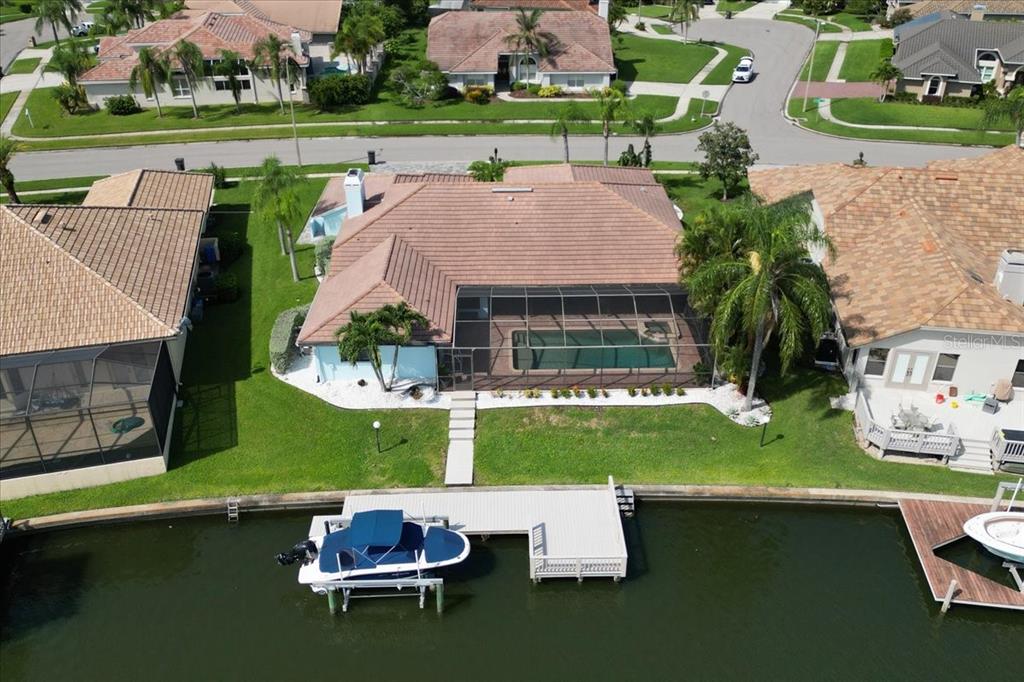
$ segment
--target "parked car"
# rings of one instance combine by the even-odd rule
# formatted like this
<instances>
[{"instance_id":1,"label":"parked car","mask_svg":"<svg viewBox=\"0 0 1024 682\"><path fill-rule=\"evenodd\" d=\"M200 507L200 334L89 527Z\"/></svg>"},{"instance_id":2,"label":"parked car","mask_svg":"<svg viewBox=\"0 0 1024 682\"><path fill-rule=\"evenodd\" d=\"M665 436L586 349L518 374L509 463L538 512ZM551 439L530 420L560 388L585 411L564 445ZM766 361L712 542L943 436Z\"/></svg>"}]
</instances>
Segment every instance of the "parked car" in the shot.
<instances>
[{"instance_id":1,"label":"parked car","mask_svg":"<svg viewBox=\"0 0 1024 682\"><path fill-rule=\"evenodd\" d=\"M70 35L77 37L88 36L95 24L91 21L83 21L71 28Z\"/></svg>"},{"instance_id":2,"label":"parked car","mask_svg":"<svg viewBox=\"0 0 1024 682\"><path fill-rule=\"evenodd\" d=\"M749 82L753 75L753 58L748 56L741 58L737 66L734 70L732 76L732 82Z\"/></svg>"}]
</instances>

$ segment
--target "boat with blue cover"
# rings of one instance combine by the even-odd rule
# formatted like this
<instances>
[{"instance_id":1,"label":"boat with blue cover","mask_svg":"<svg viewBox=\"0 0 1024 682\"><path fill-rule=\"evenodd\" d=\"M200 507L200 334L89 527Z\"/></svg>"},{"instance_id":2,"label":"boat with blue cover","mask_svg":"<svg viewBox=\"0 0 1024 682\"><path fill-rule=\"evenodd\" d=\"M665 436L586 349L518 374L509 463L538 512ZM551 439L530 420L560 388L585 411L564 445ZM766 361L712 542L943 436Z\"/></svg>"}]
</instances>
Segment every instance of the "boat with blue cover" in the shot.
<instances>
[{"instance_id":1,"label":"boat with blue cover","mask_svg":"<svg viewBox=\"0 0 1024 682\"><path fill-rule=\"evenodd\" d=\"M469 556L470 544L466 535L435 523L407 518L402 510L374 510L355 513L348 524L325 522L325 535L312 537L296 545L291 551L277 555L278 562L284 565L300 562L299 582L313 587L352 580L392 579L421 576L436 569L457 564Z\"/></svg>"}]
</instances>

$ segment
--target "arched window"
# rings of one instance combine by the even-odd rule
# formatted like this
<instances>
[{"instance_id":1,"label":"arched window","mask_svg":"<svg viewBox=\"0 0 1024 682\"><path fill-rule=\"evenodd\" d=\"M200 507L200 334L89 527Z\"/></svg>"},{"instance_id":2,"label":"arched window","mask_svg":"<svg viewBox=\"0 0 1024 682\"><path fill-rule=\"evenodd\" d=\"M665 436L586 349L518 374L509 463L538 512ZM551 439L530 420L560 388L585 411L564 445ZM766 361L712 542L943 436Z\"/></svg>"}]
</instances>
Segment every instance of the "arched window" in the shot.
<instances>
[{"instance_id":1,"label":"arched window","mask_svg":"<svg viewBox=\"0 0 1024 682\"><path fill-rule=\"evenodd\" d=\"M519 59L517 70L517 79L521 81L531 81L537 78L538 65L535 58L530 56L524 56Z\"/></svg>"},{"instance_id":2,"label":"arched window","mask_svg":"<svg viewBox=\"0 0 1024 682\"><path fill-rule=\"evenodd\" d=\"M941 83L941 78L938 76L933 76L929 79L926 91L926 96L935 96L939 95L940 91Z\"/></svg>"},{"instance_id":3,"label":"arched window","mask_svg":"<svg viewBox=\"0 0 1024 682\"><path fill-rule=\"evenodd\" d=\"M995 78L995 70L999 62L998 54L991 52L984 52L979 55L978 62L978 70L983 84L991 81Z\"/></svg>"}]
</instances>

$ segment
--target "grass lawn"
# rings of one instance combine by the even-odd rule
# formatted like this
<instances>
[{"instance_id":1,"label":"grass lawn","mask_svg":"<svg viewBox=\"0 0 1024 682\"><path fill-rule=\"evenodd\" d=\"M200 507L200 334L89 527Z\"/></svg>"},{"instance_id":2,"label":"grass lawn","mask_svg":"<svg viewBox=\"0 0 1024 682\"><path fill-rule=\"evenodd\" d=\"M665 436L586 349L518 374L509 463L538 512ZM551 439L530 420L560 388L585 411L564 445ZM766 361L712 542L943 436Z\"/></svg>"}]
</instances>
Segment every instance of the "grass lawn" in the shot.
<instances>
[{"instance_id":1,"label":"grass lawn","mask_svg":"<svg viewBox=\"0 0 1024 682\"><path fill-rule=\"evenodd\" d=\"M862 124L957 128L974 132L980 129L983 112L980 108L952 107L894 102L879 103L873 98L849 98L832 101L831 107L834 117L843 121ZM1013 126L1008 122L1004 122L990 129L1010 131Z\"/></svg>"},{"instance_id":2,"label":"grass lawn","mask_svg":"<svg viewBox=\"0 0 1024 682\"><path fill-rule=\"evenodd\" d=\"M825 81L838 49L840 43L833 41L820 41L815 45L814 52L813 65L810 69L811 76L810 80L820 82ZM805 63L800 75L800 81L808 81L808 71L811 63L809 61Z\"/></svg>"},{"instance_id":3,"label":"grass lawn","mask_svg":"<svg viewBox=\"0 0 1024 682\"><path fill-rule=\"evenodd\" d=\"M714 46L727 50L727 56L703 79L702 84L717 85L726 85L730 83L732 78L732 74L741 58L751 52L746 48L720 43L715 43Z\"/></svg>"},{"instance_id":4,"label":"grass lawn","mask_svg":"<svg viewBox=\"0 0 1024 682\"><path fill-rule=\"evenodd\" d=\"M23 59L18 59L11 64L9 69L6 73L6 75L29 74L33 72L39 64L42 58L25 58Z\"/></svg>"},{"instance_id":5,"label":"grass lawn","mask_svg":"<svg viewBox=\"0 0 1024 682\"><path fill-rule=\"evenodd\" d=\"M671 11L671 7L664 5L653 4L651 5L644 5L627 8L628 13L651 18L667 18Z\"/></svg>"},{"instance_id":6,"label":"grass lawn","mask_svg":"<svg viewBox=\"0 0 1024 682\"><path fill-rule=\"evenodd\" d=\"M90 48L99 44L99 38L94 38L86 36L81 37L70 37L62 38L60 42L63 44L70 41L78 43L83 47ZM45 49L57 46L57 41L47 41L45 42L38 42L36 46L37 49ZM43 35L46 35L45 30Z\"/></svg>"},{"instance_id":7,"label":"grass lawn","mask_svg":"<svg viewBox=\"0 0 1024 682\"><path fill-rule=\"evenodd\" d=\"M32 195L19 194L19 200L24 204L80 204L84 199L88 192L86 191L56 191L43 194L30 194ZM5 204L9 203L9 197L5 194L0 194L0 204Z\"/></svg>"},{"instance_id":8,"label":"grass lawn","mask_svg":"<svg viewBox=\"0 0 1024 682\"><path fill-rule=\"evenodd\" d=\"M630 34L621 34L614 39L615 62L618 69L618 78L625 81L640 81L682 83L688 83L717 53L710 46L693 43L684 45L680 42L638 37Z\"/></svg>"},{"instance_id":9,"label":"grass lawn","mask_svg":"<svg viewBox=\"0 0 1024 682\"><path fill-rule=\"evenodd\" d=\"M12 0L9 2L5 1L0 6L0 24L12 21L16 21L33 17L35 0ZM27 13L22 11L22 5L27 5L29 10Z\"/></svg>"},{"instance_id":10,"label":"grass lawn","mask_svg":"<svg viewBox=\"0 0 1024 682\"><path fill-rule=\"evenodd\" d=\"M806 27L813 31L815 28L814 20L805 16L798 10L785 10L787 11L776 14L774 18L776 20L797 23ZM839 33L843 30L838 26L828 22L822 22L819 31L821 33Z\"/></svg>"},{"instance_id":11,"label":"grass lawn","mask_svg":"<svg viewBox=\"0 0 1024 682\"><path fill-rule=\"evenodd\" d=\"M719 0L716 6L716 10L721 14L731 10L734 14L736 13L750 8L757 4L757 2L751 0Z\"/></svg>"},{"instance_id":12,"label":"grass lawn","mask_svg":"<svg viewBox=\"0 0 1024 682\"><path fill-rule=\"evenodd\" d=\"M862 17L845 12L840 12L826 17L829 20L838 24L845 26L851 30L856 32L861 31L867 31L871 30L871 23Z\"/></svg>"},{"instance_id":13,"label":"grass lawn","mask_svg":"<svg viewBox=\"0 0 1024 682\"><path fill-rule=\"evenodd\" d=\"M673 26L662 24L651 24L649 27L657 33L663 35L669 35L674 34L674 30Z\"/></svg>"},{"instance_id":14,"label":"grass lawn","mask_svg":"<svg viewBox=\"0 0 1024 682\"><path fill-rule=\"evenodd\" d=\"M0 94L0 123L4 120L16 101L19 94L21 94L18 91L5 93Z\"/></svg>"},{"instance_id":15,"label":"grass lawn","mask_svg":"<svg viewBox=\"0 0 1024 682\"><path fill-rule=\"evenodd\" d=\"M855 41L849 42L844 60L840 70L840 78L849 82L867 82L871 80L871 75L881 62L892 57L893 53L893 44L891 39Z\"/></svg>"}]
</instances>

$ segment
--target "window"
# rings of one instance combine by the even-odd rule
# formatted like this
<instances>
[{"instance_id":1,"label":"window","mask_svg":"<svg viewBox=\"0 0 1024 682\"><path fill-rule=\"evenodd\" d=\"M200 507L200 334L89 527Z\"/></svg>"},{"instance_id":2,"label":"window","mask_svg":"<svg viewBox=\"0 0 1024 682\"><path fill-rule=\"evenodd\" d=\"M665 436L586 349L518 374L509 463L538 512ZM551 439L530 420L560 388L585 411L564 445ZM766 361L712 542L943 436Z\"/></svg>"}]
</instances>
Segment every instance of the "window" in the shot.
<instances>
[{"instance_id":1,"label":"window","mask_svg":"<svg viewBox=\"0 0 1024 682\"><path fill-rule=\"evenodd\" d=\"M214 89L217 91L226 91L230 92L231 89L228 80L224 77L214 77ZM251 82L247 77L242 77L237 80L242 91L251 90L252 86Z\"/></svg>"},{"instance_id":2,"label":"window","mask_svg":"<svg viewBox=\"0 0 1024 682\"><path fill-rule=\"evenodd\" d=\"M978 68L982 83L986 83L992 81L995 76L995 70L998 64L998 56L989 52L980 55L978 63Z\"/></svg>"},{"instance_id":3,"label":"window","mask_svg":"<svg viewBox=\"0 0 1024 682\"><path fill-rule=\"evenodd\" d=\"M465 86L479 86L490 85L490 81L488 77L480 75L469 75L465 77Z\"/></svg>"},{"instance_id":4,"label":"window","mask_svg":"<svg viewBox=\"0 0 1024 682\"><path fill-rule=\"evenodd\" d=\"M864 371L865 376L883 376L885 367L889 352L888 348L870 348Z\"/></svg>"},{"instance_id":5,"label":"window","mask_svg":"<svg viewBox=\"0 0 1024 682\"><path fill-rule=\"evenodd\" d=\"M520 59L518 63L517 70L518 80L523 81L531 81L536 79L538 74L537 72L538 66L535 58L527 56Z\"/></svg>"},{"instance_id":6,"label":"window","mask_svg":"<svg viewBox=\"0 0 1024 682\"><path fill-rule=\"evenodd\" d=\"M175 98L180 98L189 97L191 93L188 80L185 76L174 76L171 83L172 89L172 93Z\"/></svg>"},{"instance_id":7,"label":"window","mask_svg":"<svg viewBox=\"0 0 1024 682\"><path fill-rule=\"evenodd\" d=\"M941 85L941 80L938 76L934 76L929 79L926 94L929 96L937 96L939 93Z\"/></svg>"},{"instance_id":8,"label":"window","mask_svg":"<svg viewBox=\"0 0 1024 682\"><path fill-rule=\"evenodd\" d=\"M566 85L569 88L581 89L585 87L585 80L583 76L579 75L571 75L567 77Z\"/></svg>"},{"instance_id":9,"label":"window","mask_svg":"<svg viewBox=\"0 0 1024 682\"><path fill-rule=\"evenodd\" d=\"M948 382L952 381L959 355L953 354L940 353L934 369L932 381Z\"/></svg>"},{"instance_id":10,"label":"window","mask_svg":"<svg viewBox=\"0 0 1024 682\"><path fill-rule=\"evenodd\" d=\"M1024 388L1024 359L1020 359L1017 363L1011 382L1013 387L1020 388Z\"/></svg>"}]
</instances>

